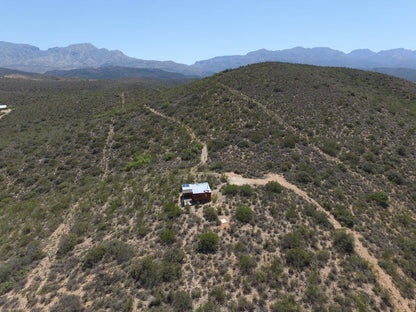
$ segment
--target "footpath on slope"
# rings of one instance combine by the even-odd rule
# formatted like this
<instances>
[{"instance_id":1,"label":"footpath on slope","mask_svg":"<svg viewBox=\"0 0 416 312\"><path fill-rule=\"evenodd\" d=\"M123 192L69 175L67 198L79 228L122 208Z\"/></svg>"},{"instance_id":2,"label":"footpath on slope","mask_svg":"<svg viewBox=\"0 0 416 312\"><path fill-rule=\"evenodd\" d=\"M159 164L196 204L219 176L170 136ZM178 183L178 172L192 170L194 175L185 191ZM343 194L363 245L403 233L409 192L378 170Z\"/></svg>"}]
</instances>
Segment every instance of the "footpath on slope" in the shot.
<instances>
[{"instance_id":1,"label":"footpath on slope","mask_svg":"<svg viewBox=\"0 0 416 312\"><path fill-rule=\"evenodd\" d=\"M354 249L357 254L364 259L369 262L378 280L379 284L388 289L391 295L392 303L396 311L412 311L410 307L410 301L403 297L390 276L379 266L377 258L370 254L367 248L360 242L365 240L361 234L349 228L343 228L339 222L334 217L331 213L326 210L316 201L306 194L307 193L285 179L282 175L270 173L264 178L252 179L241 176L232 172L227 172L225 174L231 184L240 185L248 184L249 185L264 185L272 181L277 182L287 189L291 190L296 194L315 206L320 211L324 212L335 229L343 229L354 237L355 245ZM194 174L199 167L206 163L208 156L207 146L205 142L199 141L191 128L172 117L168 116L145 105L145 108L157 115L174 122L185 128L192 138L203 145L200 161L201 162L191 169ZM255 102L267 111L269 111L263 104ZM318 149L317 149L320 153L325 154ZM241 92L235 91L239 94ZM246 98L250 99L249 97L245 96ZM225 84L224 87L228 88ZM328 158L326 157L329 160L333 160Z\"/></svg>"},{"instance_id":2,"label":"footpath on slope","mask_svg":"<svg viewBox=\"0 0 416 312\"><path fill-rule=\"evenodd\" d=\"M196 170L207 162L208 156L207 144L204 142L198 139L196 135L192 129L188 126L180 121L172 117L166 115L146 105L144 105L145 108L155 114L163 118L171 121L176 123L180 126L184 128L185 128L186 132L191 136L192 140L194 140L201 144L203 146L202 148L199 165L198 164L191 169L191 173L196 173Z\"/></svg>"},{"instance_id":3,"label":"footpath on slope","mask_svg":"<svg viewBox=\"0 0 416 312\"><path fill-rule=\"evenodd\" d=\"M277 174L267 174L265 179L255 179L245 178L240 175L230 172L225 173L225 174L229 180L230 184L241 185L247 184L250 185L264 185L272 181L277 182L287 189L292 191L316 207L320 211L324 212L335 229L343 229L354 237L355 245L354 251L361 257L369 262L380 284L381 285L390 291L393 304L397 311L411 311L409 307L410 302L402 296L400 292L394 284L391 277L379 266L378 261L375 257L371 255L366 247L364 247L361 241L365 239L362 236L362 235L348 228L343 228L339 222L334 217L331 213L326 210L316 201L309 196L305 192L289 182L282 176Z\"/></svg>"}]
</instances>

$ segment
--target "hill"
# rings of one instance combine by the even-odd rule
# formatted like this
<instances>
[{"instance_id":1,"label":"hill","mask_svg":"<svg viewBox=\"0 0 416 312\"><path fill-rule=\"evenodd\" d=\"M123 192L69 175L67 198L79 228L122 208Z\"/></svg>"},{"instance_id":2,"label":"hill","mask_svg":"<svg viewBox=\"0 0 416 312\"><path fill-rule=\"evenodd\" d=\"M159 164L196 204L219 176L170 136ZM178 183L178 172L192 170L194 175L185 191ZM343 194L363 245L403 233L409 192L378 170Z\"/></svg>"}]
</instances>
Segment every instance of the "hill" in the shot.
<instances>
[{"instance_id":1,"label":"hill","mask_svg":"<svg viewBox=\"0 0 416 312\"><path fill-rule=\"evenodd\" d=\"M115 66L105 66L107 67L92 68L88 68L68 70L61 70L49 71L44 74L49 75L63 77L74 77L90 79L110 79L133 78L165 79L183 79L188 78L182 74L169 72L157 69L145 68L134 68Z\"/></svg>"},{"instance_id":2,"label":"hill","mask_svg":"<svg viewBox=\"0 0 416 312\"><path fill-rule=\"evenodd\" d=\"M386 74L404 79L411 81L416 82L416 69L404 68L376 68L372 69L372 70L377 72Z\"/></svg>"},{"instance_id":3,"label":"hill","mask_svg":"<svg viewBox=\"0 0 416 312\"><path fill-rule=\"evenodd\" d=\"M381 74L347 69L276 63L264 63L231 70L181 86L149 88L125 81L63 81L47 82L0 80L0 103L13 103L12 112L0 119L0 183L5 186L0 192L0 294L0 305L7 310L59 310L154 311L164 310L185 311L311 311L411 311L415 309L416 173L416 86L412 83ZM213 191L212 200L209 204L182 207L178 205L178 190L181 184L208 180ZM223 225L218 218L229 220Z\"/></svg>"}]
</instances>

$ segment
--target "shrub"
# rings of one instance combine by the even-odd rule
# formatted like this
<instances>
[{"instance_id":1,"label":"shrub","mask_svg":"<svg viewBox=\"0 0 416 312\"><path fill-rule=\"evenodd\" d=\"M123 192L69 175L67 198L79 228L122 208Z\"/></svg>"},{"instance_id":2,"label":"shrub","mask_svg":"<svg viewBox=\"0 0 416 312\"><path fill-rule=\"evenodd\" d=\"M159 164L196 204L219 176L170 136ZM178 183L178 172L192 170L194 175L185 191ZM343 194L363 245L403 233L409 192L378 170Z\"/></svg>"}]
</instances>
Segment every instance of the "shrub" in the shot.
<instances>
[{"instance_id":1,"label":"shrub","mask_svg":"<svg viewBox=\"0 0 416 312\"><path fill-rule=\"evenodd\" d=\"M249 185L244 185L240 186L227 184L223 189L223 192L225 195L234 196L238 194L242 196L248 197L252 196L254 192L251 186Z\"/></svg>"},{"instance_id":2,"label":"shrub","mask_svg":"<svg viewBox=\"0 0 416 312\"><path fill-rule=\"evenodd\" d=\"M276 193L281 193L284 189L284 187L282 185L275 181L269 181L265 186L265 188L267 192Z\"/></svg>"},{"instance_id":3,"label":"shrub","mask_svg":"<svg viewBox=\"0 0 416 312\"><path fill-rule=\"evenodd\" d=\"M294 232L286 234L282 237L281 243L281 246L283 250L288 249L298 248L305 247L305 242L302 236L297 232Z\"/></svg>"},{"instance_id":4,"label":"shrub","mask_svg":"<svg viewBox=\"0 0 416 312\"><path fill-rule=\"evenodd\" d=\"M221 310L219 306L218 306L214 303L210 301L206 302L197 309L196 312L220 312Z\"/></svg>"},{"instance_id":5,"label":"shrub","mask_svg":"<svg viewBox=\"0 0 416 312\"><path fill-rule=\"evenodd\" d=\"M69 234L67 235L63 235L62 238L61 238L58 246L57 255L58 258L63 256L65 255L73 249L80 241L76 235L74 234Z\"/></svg>"},{"instance_id":6,"label":"shrub","mask_svg":"<svg viewBox=\"0 0 416 312\"><path fill-rule=\"evenodd\" d=\"M198 251L202 253L214 253L217 251L219 243L219 238L215 233L211 232L206 232L208 233L202 233L199 237Z\"/></svg>"},{"instance_id":7,"label":"shrub","mask_svg":"<svg viewBox=\"0 0 416 312\"><path fill-rule=\"evenodd\" d=\"M334 140L330 139L326 139L319 148L325 153L329 155L334 157L337 156L338 152L339 152L340 148L339 144Z\"/></svg>"},{"instance_id":8,"label":"shrub","mask_svg":"<svg viewBox=\"0 0 416 312\"><path fill-rule=\"evenodd\" d=\"M295 298L292 296L284 296L280 302L275 303L270 306L270 310L273 312L298 312L302 311L301 307L298 303L297 305Z\"/></svg>"},{"instance_id":9,"label":"shrub","mask_svg":"<svg viewBox=\"0 0 416 312\"><path fill-rule=\"evenodd\" d=\"M312 257L311 253L308 252L301 248L294 248L292 249L288 249L285 251L285 255L286 263L289 265L298 269L302 269L310 264Z\"/></svg>"},{"instance_id":10,"label":"shrub","mask_svg":"<svg viewBox=\"0 0 416 312\"><path fill-rule=\"evenodd\" d=\"M120 263L124 262L130 259L133 255L133 251L131 247L125 243L117 240L112 240L114 241L105 242L97 246L90 249L87 253L85 257L83 267L86 268L92 268L95 264L99 262L107 255L113 259Z\"/></svg>"},{"instance_id":11,"label":"shrub","mask_svg":"<svg viewBox=\"0 0 416 312\"><path fill-rule=\"evenodd\" d=\"M299 142L299 137L295 135L286 135L283 140L283 147L292 148L294 148L295 147L297 142Z\"/></svg>"},{"instance_id":12,"label":"shrub","mask_svg":"<svg viewBox=\"0 0 416 312\"><path fill-rule=\"evenodd\" d=\"M58 303L51 307L50 311L53 312L78 312L85 311L78 296L74 295L70 294L72 295L62 295Z\"/></svg>"},{"instance_id":13,"label":"shrub","mask_svg":"<svg viewBox=\"0 0 416 312\"><path fill-rule=\"evenodd\" d=\"M214 208L210 206L205 206L203 210L203 214L205 219L210 222L215 221L219 220L218 219L217 213L215 209Z\"/></svg>"},{"instance_id":14,"label":"shrub","mask_svg":"<svg viewBox=\"0 0 416 312\"><path fill-rule=\"evenodd\" d=\"M396 171L391 170L385 173L387 177L390 181L399 185L402 185L405 181L403 177L400 173Z\"/></svg>"},{"instance_id":15,"label":"shrub","mask_svg":"<svg viewBox=\"0 0 416 312\"><path fill-rule=\"evenodd\" d=\"M175 310L180 312L185 311L192 311L193 306L192 299L188 292L180 290L175 292L172 304Z\"/></svg>"},{"instance_id":16,"label":"shrub","mask_svg":"<svg viewBox=\"0 0 416 312\"><path fill-rule=\"evenodd\" d=\"M175 236L176 236L176 232L174 230L170 229L162 229L161 233L160 234L160 241L164 244L170 245L174 243L176 239Z\"/></svg>"},{"instance_id":17,"label":"shrub","mask_svg":"<svg viewBox=\"0 0 416 312\"><path fill-rule=\"evenodd\" d=\"M338 252L345 253L349 253L349 254L353 253L354 249L354 238L351 234L347 234L345 230L336 230L333 240L333 245Z\"/></svg>"},{"instance_id":18,"label":"shrub","mask_svg":"<svg viewBox=\"0 0 416 312\"><path fill-rule=\"evenodd\" d=\"M308 183L312 181L312 179L308 173L304 171L300 171L296 173L295 176L296 181L301 182L299 183L304 183L304 184Z\"/></svg>"},{"instance_id":19,"label":"shrub","mask_svg":"<svg viewBox=\"0 0 416 312\"><path fill-rule=\"evenodd\" d=\"M166 216L170 219L174 219L180 216L182 212L182 211L179 206L177 206L174 202L170 202L165 205L164 206L164 211Z\"/></svg>"},{"instance_id":20,"label":"shrub","mask_svg":"<svg viewBox=\"0 0 416 312\"><path fill-rule=\"evenodd\" d=\"M139 283L141 287L150 288L155 286L162 282L162 276L158 264L154 261L152 256L147 256L143 258L132 264L130 272L130 276Z\"/></svg>"},{"instance_id":21,"label":"shrub","mask_svg":"<svg viewBox=\"0 0 416 312\"><path fill-rule=\"evenodd\" d=\"M242 255L239 259L238 265L240 270L243 274L247 274L251 273L253 269L257 266L256 260L253 258L247 255Z\"/></svg>"},{"instance_id":22,"label":"shrub","mask_svg":"<svg viewBox=\"0 0 416 312\"><path fill-rule=\"evenodd\" d=\"M371 201L384 208L388 207L388 196L386 193L382 192L373 192L375 193L370 193L366 194L366 197L367 201Z\"/></svg>"},{"instance_id":23,"label":"shrub","mask_svg":"<svg viewBox=\"0 0 416 312\"><path fill-rule=\"evenodd\" d=\"M225 303L226 299L226 293L224 288L220 286L216 286L216 287L209 291L209 299L219 304L221 304Z\"/></svg>"},{"instance_id":24,"label":"shrub","mask_svg":"<svg viewBox=\"0 0 416 312\"><path fill-rule=\"evenodd\" d=\"M238 220L244 223L247 223L251 221L253 217L253 212L251 208L247 206L240 206L236 209L236 213L235 215Z\"/></svg>"},{"instance_id":25,"label":"shrub","mask_svg":"<svg viewBox=\"0 0 416 312\"><path fill-rule=\"evenodd\" d=\"M349 209L344 206L340 205L337 205L333 212L334 217L344 226L351 228L353 227L354 223L354 217L350 211Z\"/></svg>"},{"instance_id":26,"label":"shrub","mask_svg":"<svg viewBox=\"0 0 416 312\"><path fill-rule=\"evenodd\" d=\"M123 169L123 170L128 171L138 169L143 167L153 162L153 160L152 155L145 153L143 154L135 154L134 157L134 161L128 162L126 166Z\"/></svg>"}]
</instances>

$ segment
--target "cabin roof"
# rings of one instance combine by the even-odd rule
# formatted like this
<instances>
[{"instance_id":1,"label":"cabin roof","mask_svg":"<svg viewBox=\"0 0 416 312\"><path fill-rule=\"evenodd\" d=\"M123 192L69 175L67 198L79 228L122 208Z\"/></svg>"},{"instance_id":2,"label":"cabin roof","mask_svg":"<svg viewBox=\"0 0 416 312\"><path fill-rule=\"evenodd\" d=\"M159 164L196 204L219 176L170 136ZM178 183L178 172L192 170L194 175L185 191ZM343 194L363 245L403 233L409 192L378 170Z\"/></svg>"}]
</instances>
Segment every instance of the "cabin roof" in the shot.
<instances>
[{"instance_id":1,"label":"cabin roof","mask_svg":"<svg viewBox=\"0 0 416 312\"><path fill-rule=\"evenodd\" d=\"M210 193L211 193L211 190L209 184L206 182L202 182L204 183L187 184L183 184L182 187L182 191L183 193L192 192L193 194Z\"/></svg>"}]
</instances>

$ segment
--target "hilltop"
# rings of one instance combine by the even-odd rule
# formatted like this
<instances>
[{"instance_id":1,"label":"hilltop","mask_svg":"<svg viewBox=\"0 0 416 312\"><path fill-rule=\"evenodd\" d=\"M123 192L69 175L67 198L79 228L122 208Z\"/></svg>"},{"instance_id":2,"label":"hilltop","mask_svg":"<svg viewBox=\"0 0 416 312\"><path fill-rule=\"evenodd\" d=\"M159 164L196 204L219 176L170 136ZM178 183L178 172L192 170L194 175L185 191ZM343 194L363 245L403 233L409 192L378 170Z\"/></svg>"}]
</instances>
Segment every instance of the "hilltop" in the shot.
<instances>
[{"instance_id":1,"label":"hilltop","mask_svg":"<svg viewBox=\"0 0 416 312\"><path fill-rule=\"evenodd\" d=\"M416 86L412 83L381 74L349 69L275 63L262 63L224 72L180 86L146 85L132 81L36 81L0 80L0 102L9 104L13 110L0 120L0 183L5 186L0 192L0 306L7 310L41 311L52 310L157 311L161 310L238 311L411 311L415 310L416 260L416 175ZM212 202L202 205L179 207L178 199L180 184L207 181L213 190ZM226 218L229 222L224 227L218 218Z\"/></svg>"}]
</instances>

